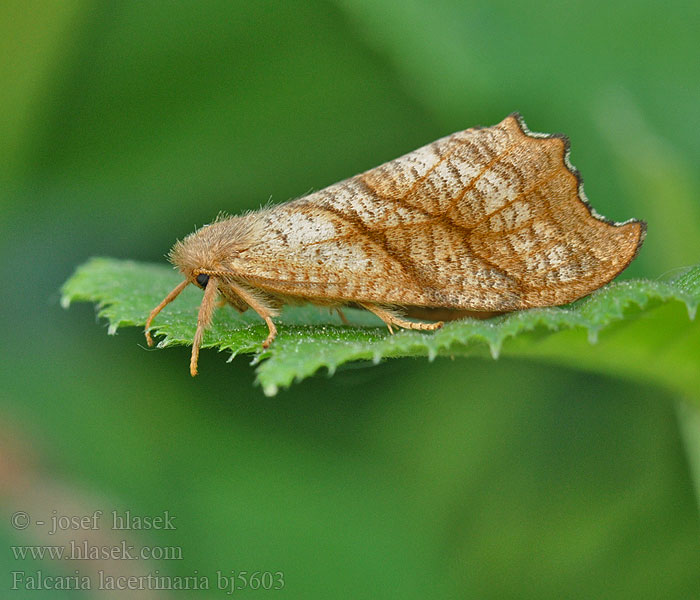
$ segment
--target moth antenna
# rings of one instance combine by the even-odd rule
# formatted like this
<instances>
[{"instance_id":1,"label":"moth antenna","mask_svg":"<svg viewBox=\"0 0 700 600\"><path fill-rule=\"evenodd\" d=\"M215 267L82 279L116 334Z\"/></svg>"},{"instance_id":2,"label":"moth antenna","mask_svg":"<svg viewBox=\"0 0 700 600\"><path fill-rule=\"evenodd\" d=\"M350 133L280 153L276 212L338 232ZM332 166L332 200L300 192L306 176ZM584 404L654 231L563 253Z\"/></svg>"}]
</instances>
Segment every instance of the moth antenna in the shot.
<instances>
[{"instance_id":1,"label":"moth antenna","mask_svg":"<svg viewBox=\"0 0 700 600\"><path fill-rule=\"evenodd\" d=\"M218 291L218 282L217 278L210 276L204 292L204 296L199 309L196 332L194 337L190 365L190 374L194 377L197 373L197 367L199 352L204 333L211 321L216 305L216 299Z\"/></svg>"},{"instance_id":2,"label":"moth antenna","mask_svg":"<svg viewBox=\"0 0 700 600\"><path fill-rule=\"evenodd\" d=\"M185 288L191 282L186 279L176 286L161 302L157 307L152 310L145 324L145 335L147 343L149 347L153 347L153 340L150 333L150 327L152 321L166 305L173 301Z\"/></svg>"}]
</instances>

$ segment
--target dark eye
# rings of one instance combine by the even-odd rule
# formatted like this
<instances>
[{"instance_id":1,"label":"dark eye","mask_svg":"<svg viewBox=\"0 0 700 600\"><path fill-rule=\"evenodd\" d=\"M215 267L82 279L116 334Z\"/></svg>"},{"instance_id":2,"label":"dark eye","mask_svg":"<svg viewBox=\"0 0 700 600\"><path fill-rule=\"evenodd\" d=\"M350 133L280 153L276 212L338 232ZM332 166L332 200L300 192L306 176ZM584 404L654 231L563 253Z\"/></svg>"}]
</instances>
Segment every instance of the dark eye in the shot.
<instances>
[{"instance_id":1,"label":"dark eye","mask_svg":"<svg viewBox=\"0 0 700 600\"><path fill-rule=\"evenodd\" d=\"M196 278L197 283L203 288L207 286L209 279L209 275L204 273L200 273Z\"/></svg>"}]
</instances>

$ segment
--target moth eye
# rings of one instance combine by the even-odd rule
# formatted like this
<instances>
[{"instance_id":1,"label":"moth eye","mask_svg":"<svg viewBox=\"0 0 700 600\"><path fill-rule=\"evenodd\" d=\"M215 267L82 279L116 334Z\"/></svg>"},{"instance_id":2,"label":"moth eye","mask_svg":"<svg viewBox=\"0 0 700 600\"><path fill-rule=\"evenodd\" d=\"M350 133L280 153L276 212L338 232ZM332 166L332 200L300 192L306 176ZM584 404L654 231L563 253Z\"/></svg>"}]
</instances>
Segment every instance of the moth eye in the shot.
<instances>
[{"instance_id":1,"label":"moth eye","mask_svg":"<svg viewBox=\"0 0 700 600\"><path fill-rule=\"evenodd\" d=\"M204 273L200 273L196 278L197 283L203 288L207 286L209 279L209 275Z\"/></svg>"}]
</instances>

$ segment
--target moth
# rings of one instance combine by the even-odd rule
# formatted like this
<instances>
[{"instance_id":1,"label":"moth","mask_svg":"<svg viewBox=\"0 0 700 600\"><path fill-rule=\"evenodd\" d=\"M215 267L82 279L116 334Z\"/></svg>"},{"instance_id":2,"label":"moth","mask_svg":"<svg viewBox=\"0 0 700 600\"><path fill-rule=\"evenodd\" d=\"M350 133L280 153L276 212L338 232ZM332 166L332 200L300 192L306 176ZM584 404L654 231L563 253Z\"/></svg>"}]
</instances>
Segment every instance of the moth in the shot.
<instances>
[{"instance_id":1,"label":"moth","mask_svg":"<svg viewBox=\"0 0 700 600\"><path fill-rule=\"evenodd\" d=\"M339 310L344 306L360 307L377 315L389 327L434 331L445 321L467 316L485 318L510 311L570 303L609 282L631 263L643 241L647 224L635 219L616 224L595 212L584 194L581 176L569 161L569 139L561 134L531 133L518 113L512 113L496 126L459 131L375 168L298 199L238 216L220 217L175 244L168 257L185 277L148 316L144 333L152 346L151 324L160 311L191 283L203 289L190 363L190 374L196 375L200 344L219 300L241 312L251 308L265 321L270 333L261 345L266 349L278 335L273 318L285 304L310 303Z\"/></svg>"}]
</instances>

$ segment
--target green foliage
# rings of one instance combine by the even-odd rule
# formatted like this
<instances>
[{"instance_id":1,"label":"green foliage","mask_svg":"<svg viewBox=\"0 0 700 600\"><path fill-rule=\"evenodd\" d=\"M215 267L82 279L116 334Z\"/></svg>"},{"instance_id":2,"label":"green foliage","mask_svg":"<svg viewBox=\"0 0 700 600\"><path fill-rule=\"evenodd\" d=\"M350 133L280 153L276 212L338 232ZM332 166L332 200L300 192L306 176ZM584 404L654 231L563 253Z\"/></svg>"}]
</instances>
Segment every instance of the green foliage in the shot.
<instances>
[{"instance_id":1,"label":"green foliage","mask_svg":"<svg viewBox=\"0 0 700 600\"><path fill-rule=\"evenodd\" d=\"M671 281L630 280L611 284L570 306L522 311L483 321L470 319L447 323L441 330L431 333L404 330L392 335L372 317L361 311L347 310L351 326L343 325L337 317L312 306L286 308L279 320L279 335L269 349L262 351L261 342L267 334L267 326L251 311L241 315L229 307L218 310L202 346L230 351L232 355L254 353L258 379L266 395L273 395L281 388L306 378L325 366L330 374L349 361L367 360L377 363L388 357L419 357L491 355L494 359L503 353L575 365L595 371L654 380L700 400L700 341L698 321L693 321L700 298L700 265ZM181 279L180 275L163 266L96 257L79 268L63 287L63 302L66 307L72 300L98 302L99 315L108 319L110 333L123 326L143 326L150 311ZM164 336L158 347L189 344L193 338L201 292L192 285L156 318L154 333Z\"/></svg>"}]
</instances>

